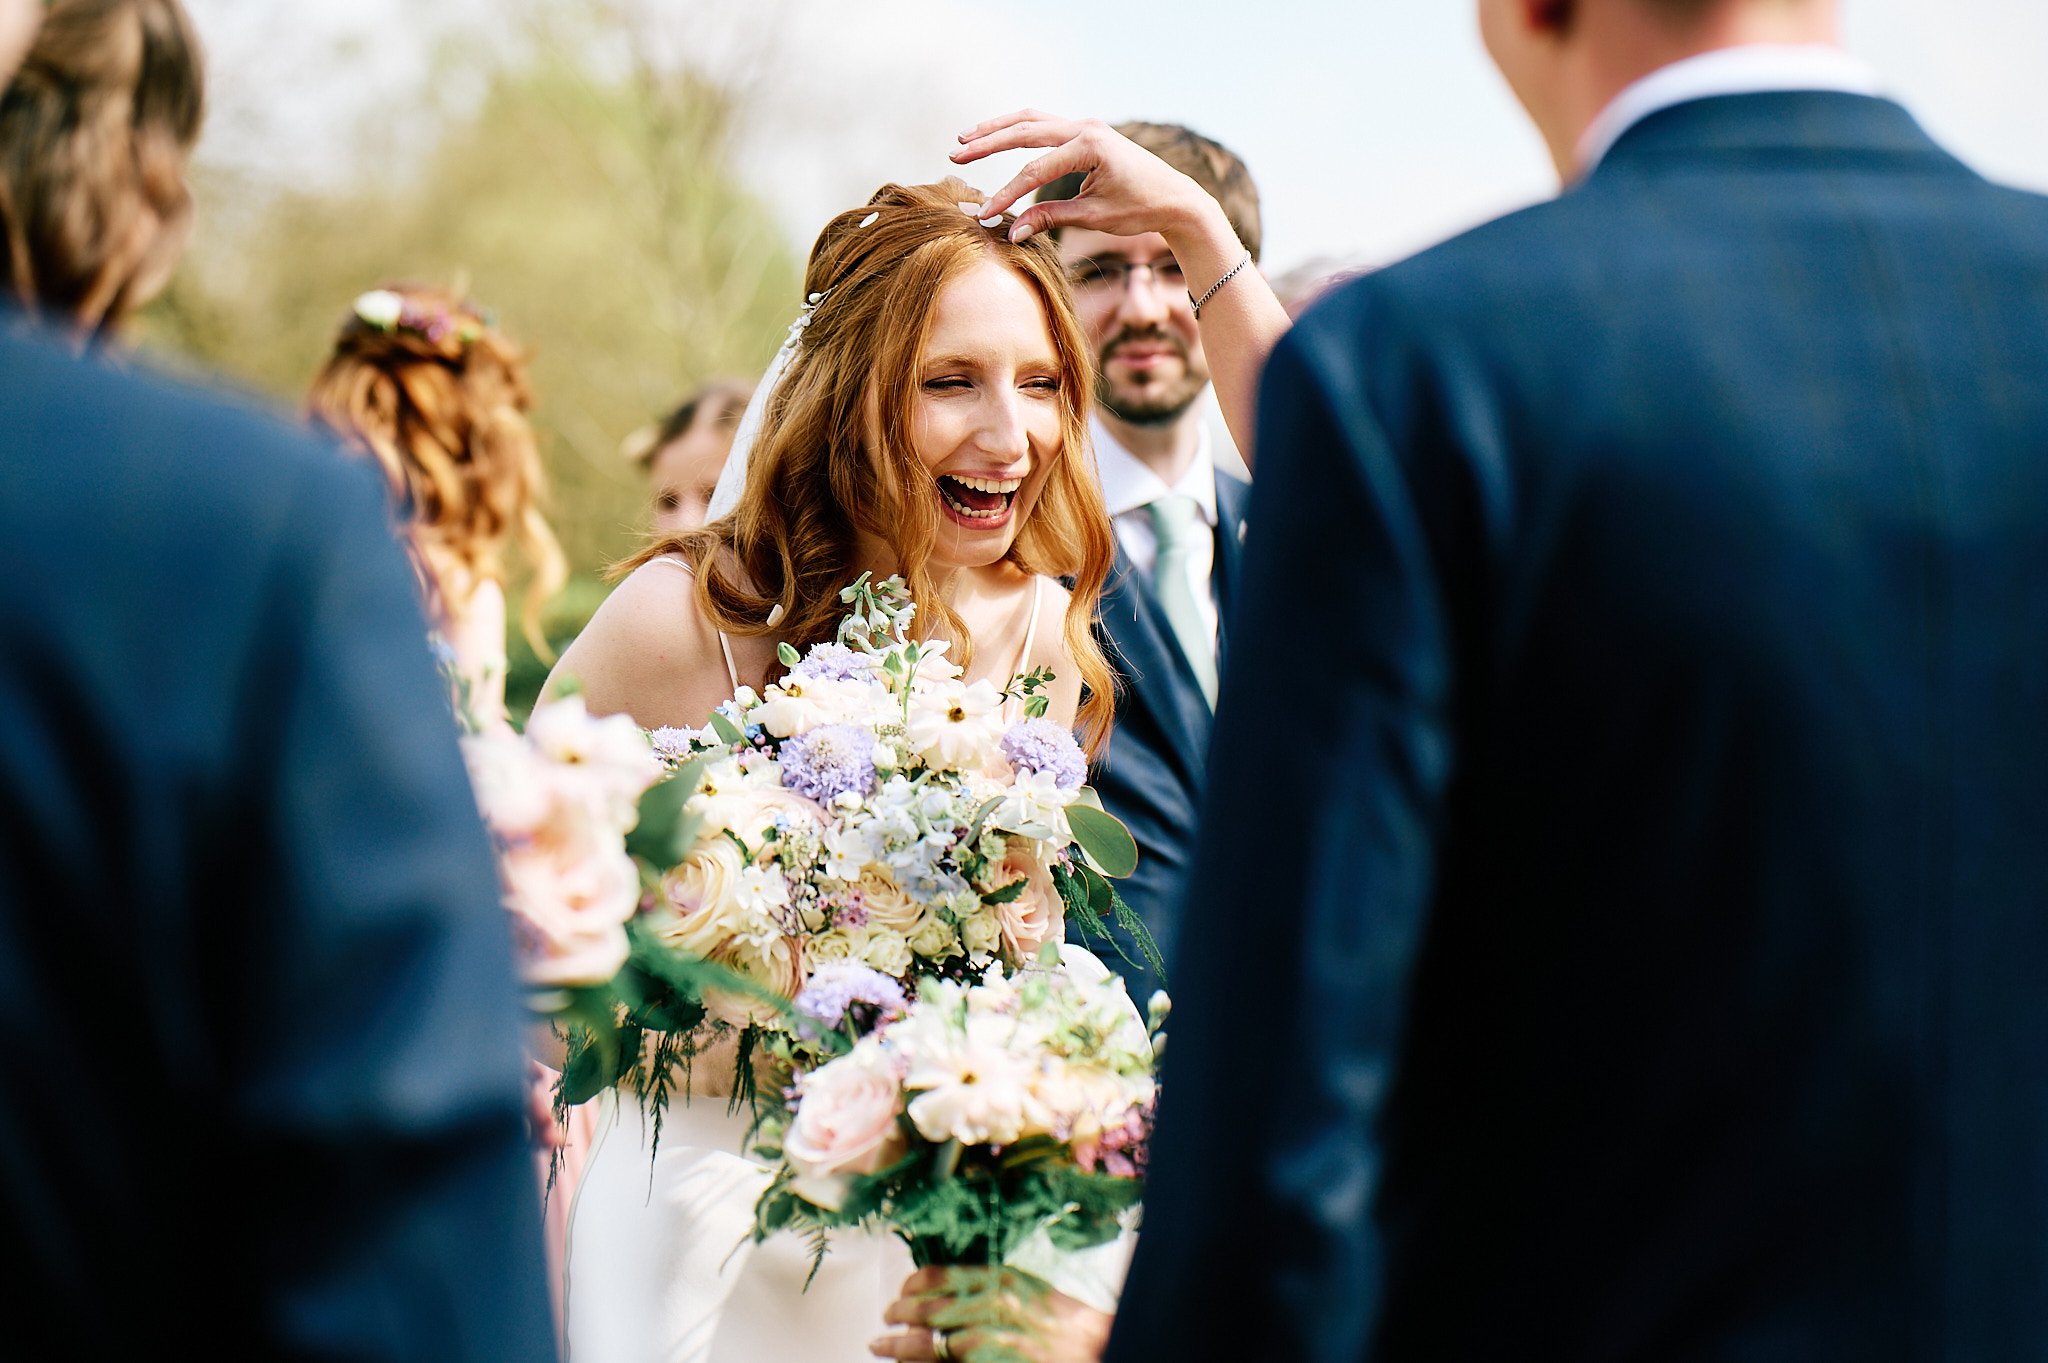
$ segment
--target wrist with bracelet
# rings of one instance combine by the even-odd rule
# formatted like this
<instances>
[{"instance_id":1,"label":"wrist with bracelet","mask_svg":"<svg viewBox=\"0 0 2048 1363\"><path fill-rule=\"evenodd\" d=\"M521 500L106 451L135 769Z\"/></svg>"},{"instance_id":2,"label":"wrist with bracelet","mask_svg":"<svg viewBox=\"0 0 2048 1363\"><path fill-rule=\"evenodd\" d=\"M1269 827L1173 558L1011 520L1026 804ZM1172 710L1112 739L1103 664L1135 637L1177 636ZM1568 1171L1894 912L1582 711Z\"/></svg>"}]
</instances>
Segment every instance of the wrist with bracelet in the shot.
<instances>
[{"instance_id":1,"label":"wrist with bracelet","mask_svg":"<svg viewBox=\"0 0 2048 1363\"><path fill-rule=\"evenodd\" d=\"M1252 264L1252 255L1248 249L1237 264L1225 273L1198 299L1189 290L1188 295L1195 320L1199 321L1201 309L1236 276Z\"/></svg>"}]
</instances>

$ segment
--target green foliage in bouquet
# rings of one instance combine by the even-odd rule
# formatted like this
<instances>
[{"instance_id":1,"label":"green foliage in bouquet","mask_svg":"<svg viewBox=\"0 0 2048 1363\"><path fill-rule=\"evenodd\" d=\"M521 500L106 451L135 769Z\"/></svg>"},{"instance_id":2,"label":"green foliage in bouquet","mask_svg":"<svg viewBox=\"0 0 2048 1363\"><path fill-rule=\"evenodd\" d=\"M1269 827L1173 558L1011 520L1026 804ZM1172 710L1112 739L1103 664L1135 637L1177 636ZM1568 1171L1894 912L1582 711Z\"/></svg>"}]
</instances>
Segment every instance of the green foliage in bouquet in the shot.
<instances>
[{"instance_id":1,"label":"green foliage in bouquet","mask_svg":"<svg viewBox=\"0 0 2048 1363\"><path fill-rule=\"evenodd\" d=\"M878 1174L851 1179L844 1203L836 1210L823 1210L793 1191L794 1174L784 1165L757 1205L756 1239L786 1229L806 1236L814 1247L823 1247L825 1233L882 1217L908 1243L916 1265L1000 1265L1025 1242L1042 1231L1062 1253L1084 1250L1110 1242L1122 1231L1122 1217L1142 1199L1140 1180L1081 1170L1065 1158L1061 1143L1040 1137L1021 1141L991 1159L964 1159L960 1143L921 1147L906 1117L902 1126L912 1152ZM780 1150L771 1138L761 1152L772 1157Z\"/></svg>"}]
</instances>

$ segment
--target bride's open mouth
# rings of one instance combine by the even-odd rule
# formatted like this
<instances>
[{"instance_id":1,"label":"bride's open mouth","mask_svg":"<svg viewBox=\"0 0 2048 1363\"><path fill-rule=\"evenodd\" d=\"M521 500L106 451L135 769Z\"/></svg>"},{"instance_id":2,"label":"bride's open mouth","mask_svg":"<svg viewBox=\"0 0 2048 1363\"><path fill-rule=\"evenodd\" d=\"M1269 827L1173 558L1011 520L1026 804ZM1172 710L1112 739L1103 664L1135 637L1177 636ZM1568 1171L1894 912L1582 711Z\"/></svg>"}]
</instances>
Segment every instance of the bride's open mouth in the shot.
<instances>
[{"instance_id":1,"label":"bride's open mouth","mask_svg":"<svg viewBox=\"0 0 2048 1363\"><path fill-rule=\"evenodd\" d=\"M937 479L942 506L955 521L970 529L983 530L998 528L1005 524L1012 514L1016 497L1023 484L1023 479L990 479L956 475L942 475Z\"/></svg>"}]
</instances>

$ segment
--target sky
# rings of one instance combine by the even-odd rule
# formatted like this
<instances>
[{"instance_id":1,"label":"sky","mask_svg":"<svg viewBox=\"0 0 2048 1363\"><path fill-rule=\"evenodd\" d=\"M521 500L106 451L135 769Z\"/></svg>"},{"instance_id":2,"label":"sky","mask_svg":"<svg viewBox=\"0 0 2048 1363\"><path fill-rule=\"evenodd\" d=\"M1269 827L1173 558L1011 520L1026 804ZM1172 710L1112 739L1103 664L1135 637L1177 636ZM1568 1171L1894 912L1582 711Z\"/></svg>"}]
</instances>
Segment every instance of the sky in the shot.
<instances>
[{"instance_id":1,"label":"sky","mask_svg":"<svg viewBox=\"0 0 2048 1363\"><path fill-rule=\"evenodd\" d=\"M1222 141L1246 159L1263 193L1268 269L1277 272L1316 258L1383 264L1557 189L1547 156L1480 47L1469 3L1449 0L1178 0L1171 6L1096 0L702 0L607 0L643 10L648 30L677 54L711 71L743 70L759 78L762 98L740 144L740 173L772 204L798 250L823 220L886 180L933 180L953 170L944 158L958 130L993 114L1031 105L1065 115L1182 122ZM416 97L438 43L491 41L494 0L304 0L187 0L209 46L216 112L201 157L282 183L317 178L344 163L352 119L372 104ZM2048 191L2048 5L2039 0L1843 0L1848 43L1949 148L1993 178ZM978 186L993 189L1026 159L1020 152L969 172Z\"/></svg>"}]
</instances>

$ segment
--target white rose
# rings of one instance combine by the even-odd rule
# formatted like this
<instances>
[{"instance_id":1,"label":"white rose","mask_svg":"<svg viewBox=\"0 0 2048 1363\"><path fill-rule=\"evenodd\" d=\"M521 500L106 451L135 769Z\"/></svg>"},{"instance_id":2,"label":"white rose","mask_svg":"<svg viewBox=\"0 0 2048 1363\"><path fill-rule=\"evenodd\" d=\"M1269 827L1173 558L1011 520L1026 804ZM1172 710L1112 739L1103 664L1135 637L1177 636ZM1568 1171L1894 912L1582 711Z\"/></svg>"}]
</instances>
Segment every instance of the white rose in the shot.
<instances>
[{"instance_id":1,"label":"white rose","mask_svg":"<svg viewBox=\"0 0 2048 1363\"><path fill-rule=\"evenodd\" d=\"M793 999L802 987L804 976L801 943L783 935L760 939L736 938L711 958L782 999ZM733 991L707 989L704 994L705 1009L713 1017L735 1027L774 1024L782 1013L767 1001Z\"/></svg>"},{"instance_id":2,"label":"white rose","mask_svg":"<svg viewBox=\"0 0 2048 1363\"><path fill-rule=\"evenodd\" d=\"M960 936L969 953L978 957L992 956L999 950L1003 939L1000 921L992 910L985 906L964 918L960 925Z\"/></svg>"},{"instance_id":3,"label":"white rose","mask_svg":"<svg viewBox=\"0 0 2048 1363\"><path fill-rule=\"evenodd\" d=\"M842 928L833 928L811 937L804 951L811 971L831 962L861 959L866 942L866 934Z\"/></svg>"},{"instance_id":4,"label":"white rose","mask_svg":"<svg viewBox=\"0 0 2048 1363\"><path fill-rule=\"evenodd\" d=\"M958 933L951 925L935 914L928 914L922 918L908 938L910 947L918 956L931 960L942 960L962 954Z\"/></svg>"},{"instance_id":5,"label":"white rose","mask_svg":"<svg viewBox=\"0 0 2048 1363\"><path fill-rule=\"evenodd\" d=\"M876 689L864 683L790 676L768 689L762 702L749 716L775 738L786 739L825 725L856 719L867 710Z\"/></svg>"},{"instance_id":6,"label":"white rose","mask_svg":"<svg viewBox=\"0 0 2048 1363\"><path fill-rule=\"evenodd\" d=\"M650 921L657 936L665 943L698 958L709 957L750 925L739 900L739 889L744 866L737 849L723 836L700 841L687 859L662 879L662 904Z\"/></svg>"},{"instance_id":7,"label":"white rose","mask_svg":"<svg viewBox=\"0 0 2048 1363\"><path fill-rule=\"evenodd\" d=\"M911 946L902 933L885 928L871 928L862 951L863 960L875 969L891 976L900 977L907 975L912 965Z\"/></svg>"},{"instance_id":8,"label":"white rose","mask_svg":"<svg viewBox=\"0 0 2048 1363\"><path fill-rule=\"evenodd\" d=\"M924 916L924 908L898 887L886 867L877 864L865 867L857 884L870 924L902 933L910 932Z\"/></svg>"}]
</instances>

